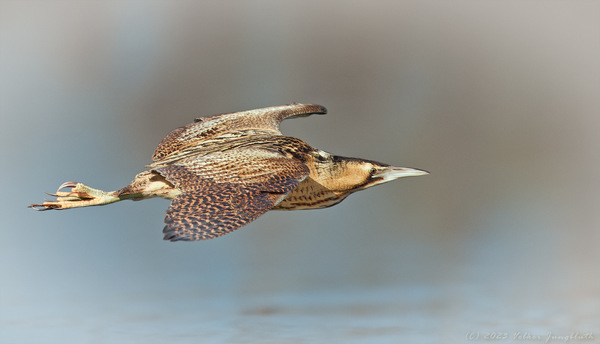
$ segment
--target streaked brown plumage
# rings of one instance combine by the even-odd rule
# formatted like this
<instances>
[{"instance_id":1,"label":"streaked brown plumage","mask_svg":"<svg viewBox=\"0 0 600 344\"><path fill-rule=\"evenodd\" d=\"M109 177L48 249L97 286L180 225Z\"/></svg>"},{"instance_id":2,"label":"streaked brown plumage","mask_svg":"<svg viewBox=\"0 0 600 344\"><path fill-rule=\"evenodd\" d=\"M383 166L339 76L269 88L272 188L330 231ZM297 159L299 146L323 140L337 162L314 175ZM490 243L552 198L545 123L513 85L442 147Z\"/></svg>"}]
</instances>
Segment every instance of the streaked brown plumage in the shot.
<instances>
[{"instance_id":1,"label":"streaked brown plumage","mask_svg":"<svg viewBox=\"0 0 600 344\"><path fill-rule=\"evenodd\" d=\"M166 213L164 233L166 240L176 241L180 240L191 241L208 239L220 236L244 226L269 210L289 210L322 208L335 205L354 192L401 177L424 175L426 171L391 166L373 161L335 156L310 146L300 139L283 136L279 130L279 124L283 119L326 113L324 106L292 103L288 105L197 118L192 124L174 130L161 141L153 155L149 169L137 175L129 185L118 191L108 192L94 189L80 183L68 182L61 185L56 193L57 200L29 206L39 210L62 209L107 204L126 199L138 200L159 197L173 199ZM71 187L71 191L65 192L60 190Z\"/></svg>"}]
</instances>

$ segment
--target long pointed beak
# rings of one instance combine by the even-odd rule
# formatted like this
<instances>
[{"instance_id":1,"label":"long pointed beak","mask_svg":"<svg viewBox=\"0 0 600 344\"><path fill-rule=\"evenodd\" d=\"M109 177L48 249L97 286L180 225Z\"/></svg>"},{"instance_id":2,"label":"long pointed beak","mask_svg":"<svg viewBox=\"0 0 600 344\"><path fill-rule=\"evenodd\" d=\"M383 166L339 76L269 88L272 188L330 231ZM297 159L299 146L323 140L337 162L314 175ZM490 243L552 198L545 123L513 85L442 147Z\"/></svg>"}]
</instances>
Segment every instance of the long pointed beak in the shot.
<instances>
[{"instance_id":1,"label":"long pointed beak","mask_svg":"<svg viewBox=\"0 0 600 344\"><path fill-rule=\"evenodd\" d=\"M415 169L411 168L401 167L388 166L375 173L373 176L375 178L381 178L385 181L389 181L404 177L417 176L426 175L430 173L423 170Z\"/></svg>"}]
</instances>

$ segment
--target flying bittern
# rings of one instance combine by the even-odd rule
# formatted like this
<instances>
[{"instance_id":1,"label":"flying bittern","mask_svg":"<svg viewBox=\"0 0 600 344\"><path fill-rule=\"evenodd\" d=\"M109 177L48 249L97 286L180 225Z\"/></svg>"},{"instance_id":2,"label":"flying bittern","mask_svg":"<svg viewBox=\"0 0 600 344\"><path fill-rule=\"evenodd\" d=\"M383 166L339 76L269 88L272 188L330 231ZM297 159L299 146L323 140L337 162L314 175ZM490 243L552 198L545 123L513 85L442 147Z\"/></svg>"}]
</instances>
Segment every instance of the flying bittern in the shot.
<instances>
[{"instance_id":1,"label":"flying bittern","mask_svg":"<svg viewBox=\"0 0 600 344\"><path fill-rule=\"evenodd\" d=\"M416 169L392 166L374 161L336 156L310 146L302 140L282 135L278 127L283 119L327 113L324 106L292 103L288 105L196 118L194 123L174 130L161 141L153 155L149 169L137 175L129 185L117 191L107 192L95 189L81 183L69 182L63 183L54 195L57 200L29 206L38 210L65 209L108 204L126 199L138 200L160 197L172 200L165 217L164 239L174 241L182 240L191 241L208 239L220 236L244 226L269 210L289 210L325 208L339 203L351 193L403 177L424 175L429 172ZM60 191L69 187L71 191Z\"/></svg>"}]
</instances>

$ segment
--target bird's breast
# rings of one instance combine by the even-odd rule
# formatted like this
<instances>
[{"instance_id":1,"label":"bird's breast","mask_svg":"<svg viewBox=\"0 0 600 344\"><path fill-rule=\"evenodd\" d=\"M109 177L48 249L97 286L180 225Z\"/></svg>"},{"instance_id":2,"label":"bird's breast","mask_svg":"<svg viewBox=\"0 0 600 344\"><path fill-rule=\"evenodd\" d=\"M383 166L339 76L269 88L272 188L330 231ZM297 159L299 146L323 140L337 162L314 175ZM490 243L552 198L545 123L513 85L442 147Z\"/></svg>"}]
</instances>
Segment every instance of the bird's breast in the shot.
<instances>
[{"instance_id":1,"label":"bird's breast","mask_svg":"<svg viewBox=\"0 0 600 344\"><path fill-rule=\"evenodd\" d=\"M314 209L326 208L334 205L342 201L347 195L324 187L309 176L290 192L288 194L273 210L291 210Z\"/></svg>"}]
</instances>

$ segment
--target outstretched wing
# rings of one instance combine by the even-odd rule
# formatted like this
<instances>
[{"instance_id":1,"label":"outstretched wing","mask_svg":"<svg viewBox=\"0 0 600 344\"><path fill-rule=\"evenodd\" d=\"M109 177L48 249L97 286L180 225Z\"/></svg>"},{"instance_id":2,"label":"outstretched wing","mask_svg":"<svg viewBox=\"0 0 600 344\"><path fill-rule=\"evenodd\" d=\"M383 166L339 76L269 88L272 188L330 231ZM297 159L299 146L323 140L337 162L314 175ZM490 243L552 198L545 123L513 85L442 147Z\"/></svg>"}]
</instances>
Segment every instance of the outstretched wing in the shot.
<instances>
[{"instance_id":1,"label":"outstretched wing","mask_svg":"<svg viewBox=\"0 0 600 344\"><path fill-rule=\"evenodd\" d=\"M183 165L169 165L155 169L183 193L174 199L168 209L165 221L166 225L163 231L165 240L178 241L178 240L191 241L210 239L226 234L249 223L282 201L289 192L308 176L309 171L307 166L299 162L268 151L252 153L258 156L250 163L241 163L232 153L221 153Z\"/></svg>"},{"instance_id":2,"label":"outstretched wing","mask_svg":"<svg viewBox=\"0 0 600 344\"><path fill-rule=\"evenodd\" d=\"M251 222L270 209L285 197L285 194L260 192L256 189L247 189L225 184L210 185L201 193L189 193L178 196L171 204L167 211L165 219L164 239L174 241L193 241L211 239L231 232Z\"/></svg>"},{"instance_id":3,"label":"outstretched wing","mask_svg":"<svg viewBox=\"0 0 600 344\"><path fill-rule=\"evenodd\" d=\"M288 105L270 107L252 110L196 118L194 123L174 130L161 141L154 153L152 158L154 162L158 162L171 156L176 155L192 147L196 148L204 142L223 136L227 139L234 138L236 134L250 131L254 134L280 135L279 124L283 119L308 116L312 114L324 114L328 111L322 105L292 103Z\"/></svg>"}]
</instances>

